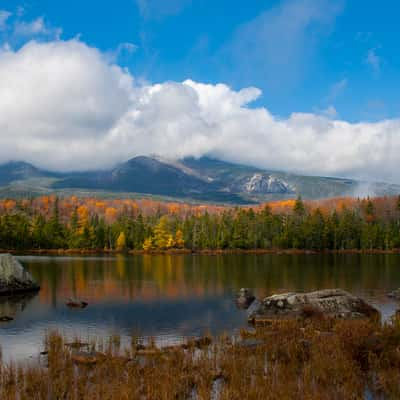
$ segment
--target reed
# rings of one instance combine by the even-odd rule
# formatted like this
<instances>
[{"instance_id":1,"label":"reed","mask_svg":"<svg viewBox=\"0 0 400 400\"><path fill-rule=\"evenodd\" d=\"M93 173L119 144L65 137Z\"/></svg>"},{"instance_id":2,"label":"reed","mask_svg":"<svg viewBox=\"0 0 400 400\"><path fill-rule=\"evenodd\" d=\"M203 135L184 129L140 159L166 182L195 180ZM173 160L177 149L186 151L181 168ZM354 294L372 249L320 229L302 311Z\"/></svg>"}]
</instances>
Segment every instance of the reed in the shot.
<instances>
[{"instance_id":1,"label":"reed","mask_svg":"<svg viewBox=\"0 0 400 400\"><path fill-rule=\"evenodd\" d=\"M0 361L0 398L5 400L58 399L97 399L101 400L148 399L155 400L218 399L222 400L249 399L364 399L369 391L371 398L395 399L400 398L400 322L395 318L392 323L383 325L370 321L338 321L318 318L311 310L303 321L288 321L280 325L258 327L252 330L242 330L239 339L233 340L226 335L215 338L209 336L196 340L190 340L186 344L167 348L157 348L153 342L145 346L134 336L129 347L123 347L119 336L115 334L108 338L98 339L82 344L75 337L72 344L56 332L47 333L44 343L44 354L37 363L27 362L16 363Z\"/></svg>"}]
</instances>

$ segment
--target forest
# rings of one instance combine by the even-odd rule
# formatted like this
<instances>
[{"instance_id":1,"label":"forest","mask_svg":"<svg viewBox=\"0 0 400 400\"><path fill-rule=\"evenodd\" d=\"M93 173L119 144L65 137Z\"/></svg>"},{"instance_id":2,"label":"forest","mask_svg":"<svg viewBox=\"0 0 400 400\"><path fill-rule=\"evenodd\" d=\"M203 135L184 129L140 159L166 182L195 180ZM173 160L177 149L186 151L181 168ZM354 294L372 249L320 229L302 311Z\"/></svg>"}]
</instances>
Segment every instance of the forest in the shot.
<instances>
[{"instance_id":1,"label":"forest","mask_svg":"<svg viewBox=\"0 0 400 400\"><path fill-rule=\"evenodd\" d=\"M31 199L19 200L0 200L0 248L4 250L30 250L73 249L107 251L166 251L172 249L185 249L189 251L242 249L247 250L257 250L300 249L317 251L332 250L400 250L400 197L360 198L343 198L314 201L303 201L300 197L295 200L278 201L251 207L232 207L159 202L150 199L134 200L102 200L91 198L45 196Z\"/></svg>"}]
</instances>

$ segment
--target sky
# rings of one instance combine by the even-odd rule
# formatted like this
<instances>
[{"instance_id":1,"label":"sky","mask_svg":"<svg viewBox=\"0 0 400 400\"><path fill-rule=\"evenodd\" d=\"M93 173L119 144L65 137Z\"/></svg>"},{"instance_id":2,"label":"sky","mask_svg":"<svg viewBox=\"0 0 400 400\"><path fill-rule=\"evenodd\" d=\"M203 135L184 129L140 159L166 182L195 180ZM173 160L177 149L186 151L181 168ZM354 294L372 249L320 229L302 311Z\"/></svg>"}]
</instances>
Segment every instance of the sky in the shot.
<instances>
[{"instance_id":1,"label":"sky","mask_svg":"<svg viewBox=\"0 0 400 400\"><path fill-rule=\"evenodd\" d=\"M172 158L209 156L266 168L315 175L343 176L400 183L400 65L398 16L400 4L393 0L384 0L377 5L374 0L230 0L116 0L112 1L44 0L28 1L0 0L0 162L19 159L53 170L72 170L106 168L137 155L157 154Z\"/></svg>"}]
</instances>

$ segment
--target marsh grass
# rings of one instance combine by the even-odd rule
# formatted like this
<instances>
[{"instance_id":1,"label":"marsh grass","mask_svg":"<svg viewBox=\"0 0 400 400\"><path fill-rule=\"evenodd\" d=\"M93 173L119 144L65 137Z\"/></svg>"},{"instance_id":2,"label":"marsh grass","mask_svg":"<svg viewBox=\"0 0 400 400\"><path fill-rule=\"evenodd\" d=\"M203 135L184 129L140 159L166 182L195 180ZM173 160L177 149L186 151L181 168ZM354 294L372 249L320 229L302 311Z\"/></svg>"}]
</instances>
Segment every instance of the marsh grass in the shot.
<instances>
[{"instance_id":1,"label":"marsh grass","mask_svg":"<svg viewBox=\"0 0 400 400\"><path fill-rule=\"evenodd\" d=\"M97 399L102 400L147 399L156 400L217 399L221 400L250 399L364 399L367 390L375 398L400 399L400 322L395 318L391 324L382 325L369 321L337 321L311 317L301 321L288 321L284 324L241 331L241 339L233 341L228 335L215 338L207 336L198 340L192 340L183 345L159 349L153 341L144 347L137 337L132 337L130 346L124 348L118 335L114 333L111 337L80 344L79 339L74 338L73 345L56 332L48 332L44 344L45 355L38 364L16 363L0 361L0 398L5 400L58 399Z\"/></svg>"}]
</instances>

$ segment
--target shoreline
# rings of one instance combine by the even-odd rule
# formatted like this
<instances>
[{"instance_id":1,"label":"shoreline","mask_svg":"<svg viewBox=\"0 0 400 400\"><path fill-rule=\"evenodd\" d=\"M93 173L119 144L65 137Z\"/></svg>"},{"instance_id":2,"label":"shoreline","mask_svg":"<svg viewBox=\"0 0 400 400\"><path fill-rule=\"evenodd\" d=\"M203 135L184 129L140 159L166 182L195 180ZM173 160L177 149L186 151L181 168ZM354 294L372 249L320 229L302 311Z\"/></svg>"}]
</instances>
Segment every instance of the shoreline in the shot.
<instances>
[{"instance_id":1,"label":"shoreline","mask_svg":"<svg viewBox=\"0 0 400 400\"><path fill-rule=\"evenodd\" d=\"M277 255L300 255L345 254L400 254L400 249L384 250L373 249L371 250L353 249L339 250L316 250L294 249L205 249L201 250L179 249L157 250L127 250L123 251L119 250L91 249L28 249L24 250L8 249L0 249L0 253L8 253L17 255L25 253L43 255L128 255L208 255L213 256L217 255L242 254L249 254L262 255L266 254Z\"/></svg>"}]
</instances>

